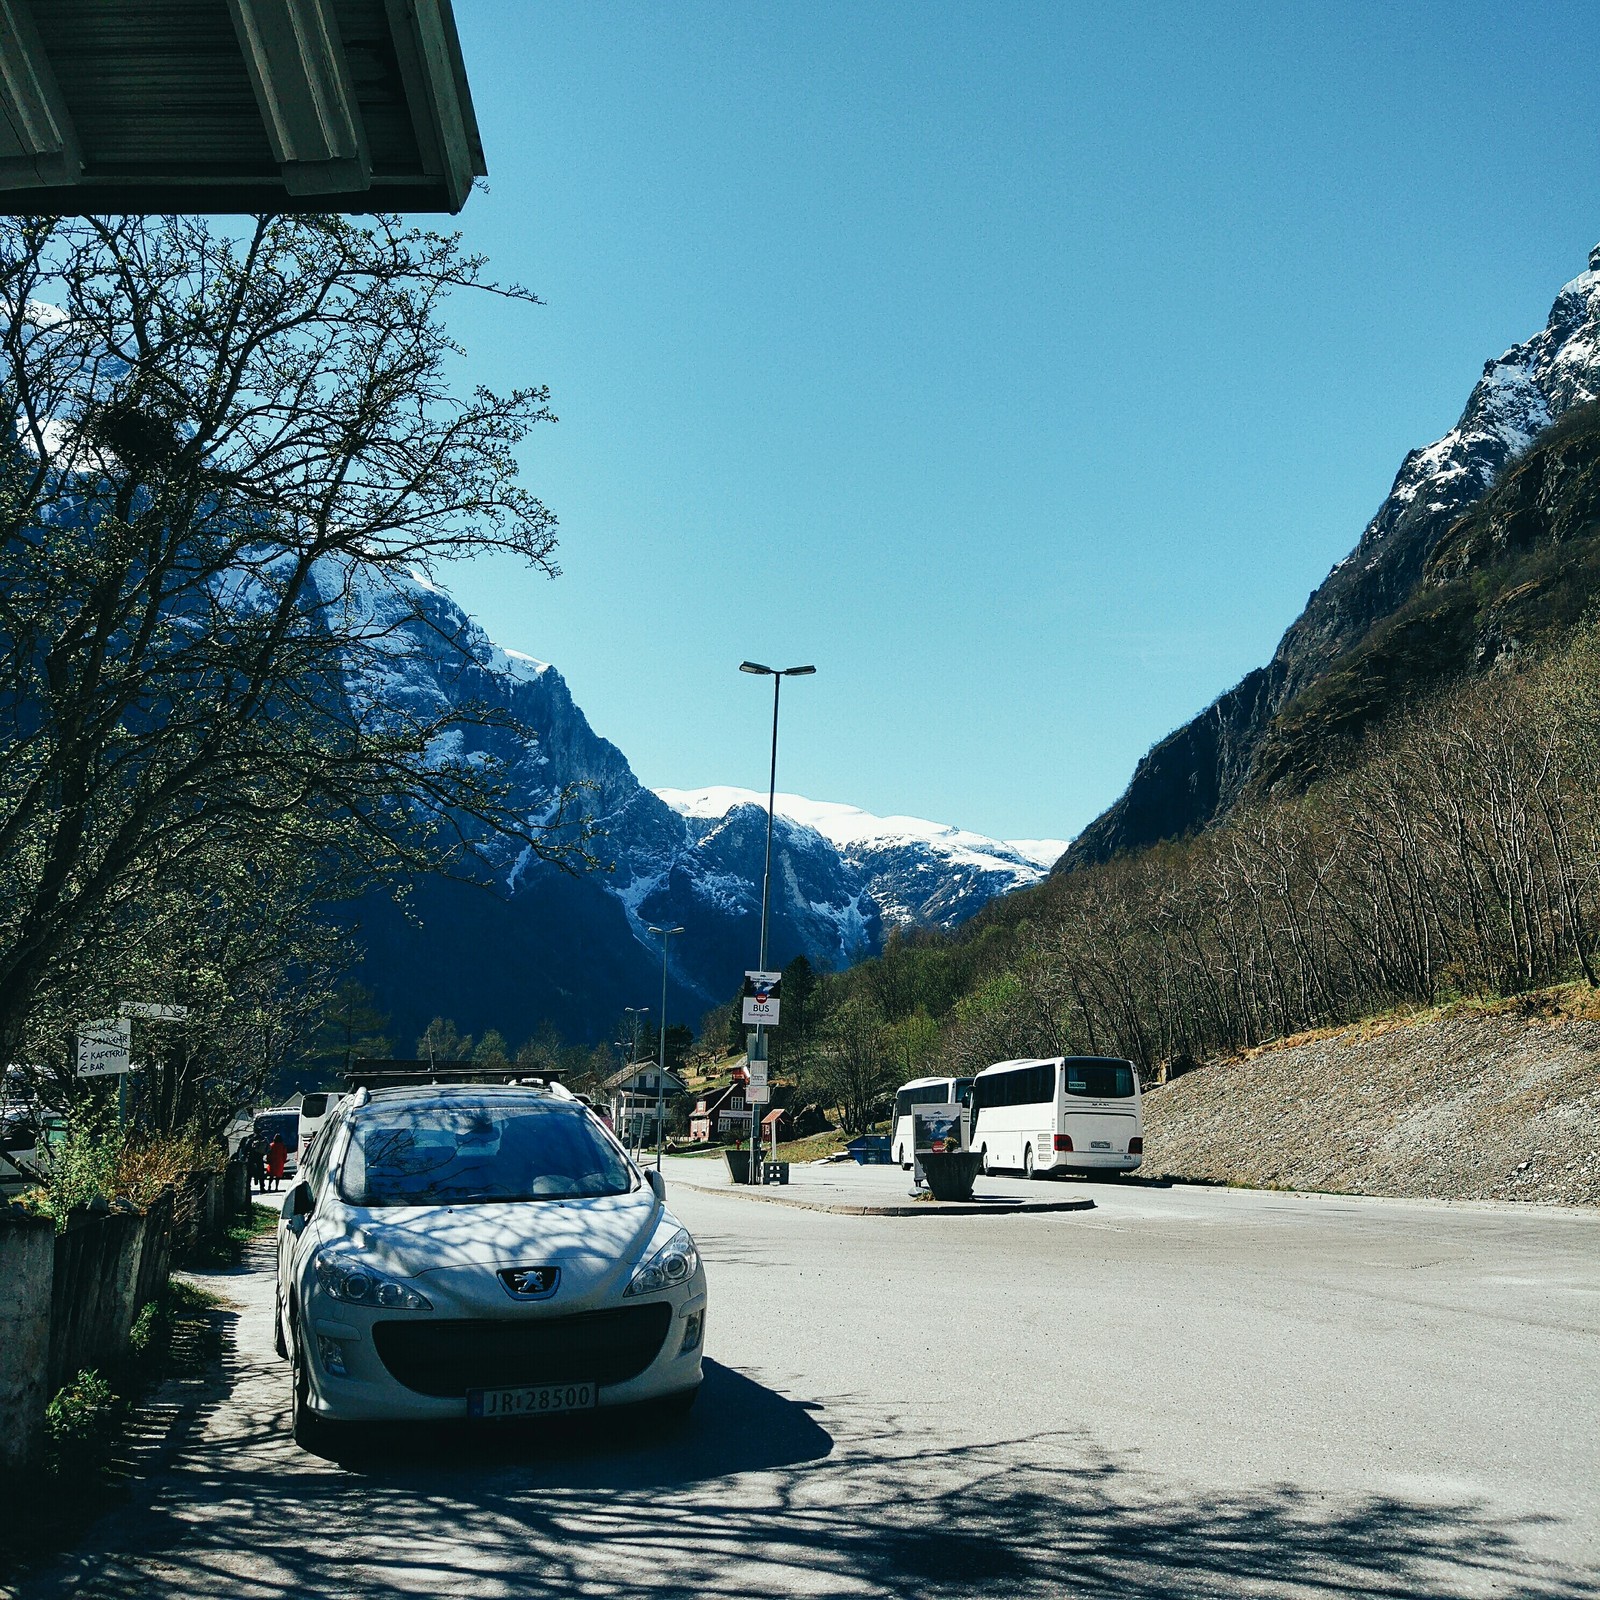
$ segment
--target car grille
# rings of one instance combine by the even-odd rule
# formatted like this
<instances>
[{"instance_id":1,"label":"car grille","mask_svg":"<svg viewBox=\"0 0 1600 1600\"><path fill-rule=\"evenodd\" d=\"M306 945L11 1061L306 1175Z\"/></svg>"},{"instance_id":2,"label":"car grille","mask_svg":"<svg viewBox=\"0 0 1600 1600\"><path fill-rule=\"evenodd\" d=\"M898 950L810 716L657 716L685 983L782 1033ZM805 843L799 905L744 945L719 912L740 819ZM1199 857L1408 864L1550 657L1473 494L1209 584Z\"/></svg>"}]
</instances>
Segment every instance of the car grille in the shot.
<instances>
[{"instance_id":1,"label":"car grille","mask_svg":"<svg viewBox=\"0 0 1600 1600\"><path fill-rule=\"evenodd\" d=\"M671 1323L672 1306L661 1302L561 1317L486 1320L384 1321L373 1326L374 1346L385 1367L398 1382L417 1393L438 1397L462 1397L470 1389L591 1381L603 1385L623 1382L643 1372L658 1355Z\"/></svg>"}]
</instances>

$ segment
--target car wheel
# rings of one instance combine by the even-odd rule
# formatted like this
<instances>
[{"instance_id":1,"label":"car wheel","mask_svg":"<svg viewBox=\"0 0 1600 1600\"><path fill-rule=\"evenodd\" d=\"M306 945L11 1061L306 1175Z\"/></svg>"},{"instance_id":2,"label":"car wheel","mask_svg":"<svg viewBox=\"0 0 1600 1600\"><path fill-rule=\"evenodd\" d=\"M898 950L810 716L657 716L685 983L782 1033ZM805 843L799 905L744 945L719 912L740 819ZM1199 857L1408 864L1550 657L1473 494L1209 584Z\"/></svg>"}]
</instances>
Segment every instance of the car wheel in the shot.
<instances>
[{"instance_id":1,"label":"car wheel","mask_svg":"<svg viewBox=\"0 0 1600 1600\"><path fill-rule=\"evenodd\" d=\"M284 1331L284 1315L280 1290L275 1296L273 1339L276 1354L281 1359L288 1359L290 1354Z\"/></svg>"},{"instance_id":2,"label":"car wheel","mask_svg":"<svg viewBox=\"0 0 1600 1600\"><path fill-rule=\"evenodd\" d=\"M324 1441L325 1426L310 1406L308 1377L305 1354L298 1330L294 1330L291 1337L292 1433L295 1443L305 1450L317 1452Z\"/></svg>"}]
</instances>

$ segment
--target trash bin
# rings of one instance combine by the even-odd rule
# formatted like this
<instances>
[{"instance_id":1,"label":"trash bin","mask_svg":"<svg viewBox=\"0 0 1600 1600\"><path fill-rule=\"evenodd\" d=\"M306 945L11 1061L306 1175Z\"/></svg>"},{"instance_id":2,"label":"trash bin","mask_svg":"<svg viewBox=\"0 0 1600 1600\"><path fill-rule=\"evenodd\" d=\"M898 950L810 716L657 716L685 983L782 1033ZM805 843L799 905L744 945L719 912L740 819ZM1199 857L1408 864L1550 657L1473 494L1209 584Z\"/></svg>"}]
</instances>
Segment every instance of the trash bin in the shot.
<instances>
[{"instance_id":1,"label":"trash bin","mask_svg":"<svg viewBox=\"0 0 1600 1600\"><path fill-rule=\"evenodd\" d=\"M890 1164L892 1157L890 1138L886 1135L866 1135L850 1141L844 1146L856 1164Z\"/></svg>"},{"instance_id":2,"label":"trash bin","mask_svg":"<svg viewBox=\"0 0 1600 1600\"><path fill-rule=\"evenodd\" d=\"M972 1197L974 1183L981 1161L980 1153L967 1151L957 1151L945 1153L922 1153L918 1158L930 1192L936 1201L964 1201Z\"/></svg>"}]
</instances>

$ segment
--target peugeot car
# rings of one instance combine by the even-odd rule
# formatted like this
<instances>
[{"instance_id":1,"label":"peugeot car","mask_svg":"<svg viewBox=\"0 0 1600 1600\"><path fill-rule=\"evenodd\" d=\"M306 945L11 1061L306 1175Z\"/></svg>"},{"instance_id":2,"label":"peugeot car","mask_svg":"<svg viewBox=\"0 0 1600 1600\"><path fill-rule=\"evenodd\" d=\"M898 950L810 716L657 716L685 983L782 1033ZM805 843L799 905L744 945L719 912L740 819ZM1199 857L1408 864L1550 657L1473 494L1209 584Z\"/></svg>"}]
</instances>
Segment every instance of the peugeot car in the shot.
<instances>
[{"instance_id":1,"label":"peugeot car","mask_svg":"<svg viewBox=\"0 0 1600 1600\"><path fill-rule=\"evenodd\" d=\"M431 1085L357 1092L339 1105L312 1142L278 1228L277 1352L291 1362L295 1438L306 1444L329 1422L395 1419L510 1419L648 1402L665 1413L687 1411L699 1386L707 1300L705 1274L693 1238L666 1206L660 1174L641 1172L598 1119L559 1086Z\"/></svg>"}]
</instances>

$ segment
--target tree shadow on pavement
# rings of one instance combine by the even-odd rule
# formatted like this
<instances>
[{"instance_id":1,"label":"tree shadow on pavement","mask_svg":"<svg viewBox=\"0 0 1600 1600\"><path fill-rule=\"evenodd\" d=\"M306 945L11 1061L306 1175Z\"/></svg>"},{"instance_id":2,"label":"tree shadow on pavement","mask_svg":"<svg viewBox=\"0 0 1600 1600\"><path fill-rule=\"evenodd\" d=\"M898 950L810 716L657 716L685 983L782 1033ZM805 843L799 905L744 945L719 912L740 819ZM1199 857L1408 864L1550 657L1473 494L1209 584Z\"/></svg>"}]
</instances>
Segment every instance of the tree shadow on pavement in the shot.
<instances>
[{"instance_id":1,"label":"tree shadow on pavement","mask_svg":"<svg viewBox=\"0 0 1600 1600\"><path fill-rule=\"evenodd\" d=\"M1484 1592L1508 1600L1600 1600L1595 1578L1533 1553L1550 1519L1507 1520L1468 1500L1427 1504L1387 1496L1337 1497L1279 1485L1207 1497L1114 1460L1075 1432L955 1444L924 1415L899 1416L849 1395L802 1403L731 1369L707 1362L707 1387L690 1421L676 1431L630 1429L618 1414L551 1434L386 1429L330 1461L294 1449L276 1412L244 1405L230 1423L195 1439L158 1501L109 1543L25 1594L174 1600L203 1595L278 1600L493 1596L498 1600L648 1593L659 1600L743 1600L743 1596L839 1593L917 1600L980 1595L1000 1600L1066 1595L1088 1600L1350 1600L1359 1596L1446 1600ZM250 1381L274 1393L282 1376L257 1369Z\"/></svg>"}]
</instances>

